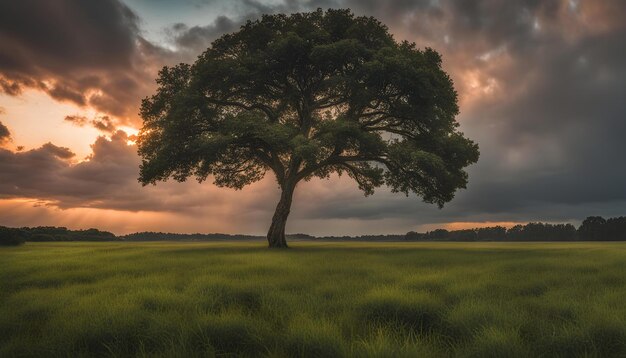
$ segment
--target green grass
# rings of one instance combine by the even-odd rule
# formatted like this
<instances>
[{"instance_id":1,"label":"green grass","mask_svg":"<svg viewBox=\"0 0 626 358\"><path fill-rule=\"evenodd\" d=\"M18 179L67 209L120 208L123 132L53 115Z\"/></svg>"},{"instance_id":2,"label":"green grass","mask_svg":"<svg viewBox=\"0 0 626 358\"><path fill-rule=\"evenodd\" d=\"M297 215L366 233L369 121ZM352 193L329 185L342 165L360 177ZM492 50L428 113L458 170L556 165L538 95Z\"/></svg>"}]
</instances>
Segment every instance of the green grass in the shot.
<instances>
[{"instance_id":1,"label":"green grass","mask_svg":"<svg viewBox=\"0 0 626 358\"><path fill-rule=\"evenodd\" d=\"M468 357L595 357L626 356L626 243L294 243L289 251L266 250L263 243L28 243L22 247L0 248L0 357L39 356L46 357L115 356L178 357L210 356L327 357L453 356Z\"/></svg>"}]
</instances>

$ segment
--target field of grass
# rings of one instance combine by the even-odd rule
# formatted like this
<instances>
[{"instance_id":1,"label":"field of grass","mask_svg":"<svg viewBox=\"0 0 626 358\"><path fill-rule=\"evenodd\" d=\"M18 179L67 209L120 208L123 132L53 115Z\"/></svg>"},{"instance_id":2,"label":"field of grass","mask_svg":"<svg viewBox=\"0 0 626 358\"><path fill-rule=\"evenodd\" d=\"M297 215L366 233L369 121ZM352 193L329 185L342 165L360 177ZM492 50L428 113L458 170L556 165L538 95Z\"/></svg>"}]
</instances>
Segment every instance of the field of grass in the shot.
<instances>
[{"instance_id":1,"label":"field of grass","mask_svg":"<svg viewBox=\"0 0 626 358\"><path fill-rule=\"evenodd\" d=\"M106 356L192 357L197 356L337 357L444 356L479 357L595 357L626 356L626 243L292 243L292 249L284 251L267 250L264 243L28 243L22 247L0 248L0 357L31 356L53 357Z\"/></svg>"}]
</instances>

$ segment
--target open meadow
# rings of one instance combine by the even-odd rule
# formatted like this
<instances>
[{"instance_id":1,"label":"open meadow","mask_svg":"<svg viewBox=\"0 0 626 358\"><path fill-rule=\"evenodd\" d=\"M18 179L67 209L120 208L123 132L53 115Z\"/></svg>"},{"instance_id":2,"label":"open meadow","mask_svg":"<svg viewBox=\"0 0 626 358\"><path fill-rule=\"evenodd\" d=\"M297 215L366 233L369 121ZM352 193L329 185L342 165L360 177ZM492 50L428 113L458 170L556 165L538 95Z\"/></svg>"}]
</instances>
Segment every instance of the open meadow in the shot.
<instances>
[{"instance_id":1,"label":"open meadow","mask_svg":"<svg viewBox=\"0 0 626 358\"><path fill-rule=\"evenodd\" d=\"M439 356L484 357L597 357L626 356L626 243L369 243L293 242L290 250L268 250L263 242L240 242L72 243L28 243L20 247L0 247L0 357L38 356L47 357L109 356L190 357L198 356L339 357Z\"/></svg>"}]
</instances>

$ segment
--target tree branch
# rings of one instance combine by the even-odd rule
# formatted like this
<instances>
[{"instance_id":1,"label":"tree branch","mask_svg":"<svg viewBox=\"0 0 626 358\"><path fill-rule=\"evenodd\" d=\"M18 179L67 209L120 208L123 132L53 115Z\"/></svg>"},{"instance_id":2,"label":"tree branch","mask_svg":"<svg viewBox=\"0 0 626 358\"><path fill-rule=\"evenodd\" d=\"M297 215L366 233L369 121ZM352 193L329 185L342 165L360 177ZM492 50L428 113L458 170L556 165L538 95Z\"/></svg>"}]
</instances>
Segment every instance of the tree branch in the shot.
<instances>
[{"instance_id":1,"label":"tree branch","mask_svg":"<svg viewBox=\"0 0 626 358\"><path fill-rule=\"evenodd\" d=\"M208 101L215 104L225 106L231 106L238 107L243 109L248 110L258 109L262 111L267 115L271 122L277 122L277 117L274 113L272 109L264 105L257 103L251 105L247 105L243 103L234 101L222 100L210 99L209 97Z\"/></svg>"},{"instance_id":2,"label":"tree branch","mask_svg":"<svg viewBox=\"0 0 626 358\"><path fill-rule=\"evenodd\" d=\"M302 169L296 176L296 180L299 181L308 176L313 174L314 172L323 168L327 166L334 165L339 165L351 162L355 162L374 161L379 162L386 165L384 162L386 159L380 156L357 155L355 156L338 156L330 156L324 160L316 164L308 166Z\"/></svg>"},{"instance_id":3,"label":"tree branch","mask_svg":"<svg viewBox=\"0 0 626 358\"><path fill-rule=\"evenodd\" d=\"M368 132L383 131L396 134L401 135L408 138L414 138L415 134L408 131L403 130L387 125L388 126L370 127L364 127L363 129Z\"/></svg>"},{"instance_id":4,"label":"tree branch","mask_svg":"<svg viewBox=\"0 0 626 358\"><path fill-rule=\"evenodd\" d=\"M357 168L347 163L341 163L337 165L339 165L345 168L352 173L352 178L356 181L360 188L364 188L368 185L362 181L362 177L366 177L366 175L361 171Z\"/></svg>"}]
</instances>

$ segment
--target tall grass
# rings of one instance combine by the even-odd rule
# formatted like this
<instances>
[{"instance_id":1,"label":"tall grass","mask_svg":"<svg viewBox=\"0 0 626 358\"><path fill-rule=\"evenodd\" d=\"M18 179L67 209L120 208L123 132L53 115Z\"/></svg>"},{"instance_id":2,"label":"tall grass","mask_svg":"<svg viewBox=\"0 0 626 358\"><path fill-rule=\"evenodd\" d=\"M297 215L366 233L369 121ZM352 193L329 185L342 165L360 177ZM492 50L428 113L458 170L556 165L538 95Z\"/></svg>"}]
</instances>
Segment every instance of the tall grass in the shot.
<instances>
[{"instance_id":1,"label":"tall grass","mask_svg":"<svg viewBox=\"0 0 626 358\"><path fill-rule=\"evenodd\" d=\"M216 356L319 357L459 356L464 357L597 357L626 356L626 243L294 243L288 251L267 250L262 243L159 243L27 243L24 247L0 248L0 356L78 357L83 356L194 357Z\"/></svg>"}]
</instances>

